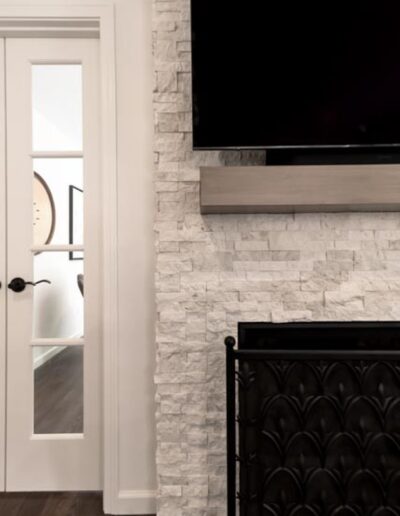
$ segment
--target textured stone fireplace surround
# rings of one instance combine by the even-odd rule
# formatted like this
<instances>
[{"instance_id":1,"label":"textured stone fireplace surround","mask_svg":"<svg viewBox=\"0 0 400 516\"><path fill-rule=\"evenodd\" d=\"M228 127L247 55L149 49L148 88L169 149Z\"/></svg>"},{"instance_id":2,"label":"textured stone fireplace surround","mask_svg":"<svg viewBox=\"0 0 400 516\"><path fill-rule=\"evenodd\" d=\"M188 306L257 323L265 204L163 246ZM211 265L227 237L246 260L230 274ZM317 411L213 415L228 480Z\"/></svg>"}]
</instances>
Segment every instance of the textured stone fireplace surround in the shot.
<instances>
[{"instance_id":1,"label":"textured stone fireplace surround","mask_svg":"<svg viewBox=\"0 0 400 516\"><path fill-rule=\"evenodd\" d=\"M200 153L192 151L189 0L177 1L154 1L153 27L154 31L155 84L154 99L155 123L156 250L157 254L156 292L157 298L157 416L159 499L159 516L226 516L224 336L237 334L237 321L400 320L400 213L285 215L237 215L201 216L199 209L199 165L237 164L258 164L265 156L249 153ZM245 63L238 63L238 73L246 73Z\"/></svg>"}]
</instances>

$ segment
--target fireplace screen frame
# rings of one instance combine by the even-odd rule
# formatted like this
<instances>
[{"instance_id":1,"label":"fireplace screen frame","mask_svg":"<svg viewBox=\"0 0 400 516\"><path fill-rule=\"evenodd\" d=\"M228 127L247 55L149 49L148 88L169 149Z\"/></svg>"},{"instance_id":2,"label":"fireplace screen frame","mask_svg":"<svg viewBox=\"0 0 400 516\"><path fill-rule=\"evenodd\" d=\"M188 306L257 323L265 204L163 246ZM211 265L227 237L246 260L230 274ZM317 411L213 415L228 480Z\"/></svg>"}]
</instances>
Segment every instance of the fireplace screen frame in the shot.
<instances>
[{"instance_id":1,"label":"fireplace screen frame","mask_svg":"<svg viewBox=\"0 0 400 516\"><path fill-rule=\"evenodd\" d=\"M253 516L257 513L246 510L249 493L242 491L242 474L246 465L247 457L241 456L243 438L241 426L244 416L241 412L241 397L240 390L243 386L238 387L243 380L243 368L246 363L257 361L283 362L322 361L327 363L345 361L357 363L364 361L368 363L399 363L399 376L400 374L400 322L320 322L316 323L238 323L238 349L235 348L236 340L232 337L225 338L226 352L226 390L227 432L227 516ZM263 516L269 512L258 510L257 515Z\"/></svg>"}]
</instances>

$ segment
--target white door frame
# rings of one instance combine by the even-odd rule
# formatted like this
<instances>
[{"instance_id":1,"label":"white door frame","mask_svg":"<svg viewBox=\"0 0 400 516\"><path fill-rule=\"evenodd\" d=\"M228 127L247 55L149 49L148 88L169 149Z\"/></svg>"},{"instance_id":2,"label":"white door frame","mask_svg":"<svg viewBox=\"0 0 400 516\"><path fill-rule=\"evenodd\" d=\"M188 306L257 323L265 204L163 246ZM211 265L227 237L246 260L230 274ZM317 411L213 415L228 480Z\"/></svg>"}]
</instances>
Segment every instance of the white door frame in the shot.
<instances>
[{"instance_id":1,"label":"white door frame","mask_svg":"<svg viewBox=\"0 0 400 516\"><path fill-rule=\"evenodd\" d=\"M101 157L102 223L102 288L103 292L102 307L103 405L103 477L104 507L106 512L118 511L119 484L118 399L118 266L117 199L116 104L114 8L110 1L97 4L84 6L67 4L49 5L16 5L10 0L10 5L0 5L0 37L66 37L97 37L100 33L100 80L102 153ZM5 163L0 161L0 216L4 215L4 181L1 177L4 173ZM0 291L0 323L5 293L4 286ZM4 344L0 359L0 373L3 373L5 349ZM3 429L0 429L0 457L4 448ZM3 282L5 266L0 255L0 272ZM4 386L0 390L0 411L4 402ZM0 249L4 241L4 229L0 225ZM4 106L0 106L0 120L4 120ZM0 121L0 137L5 130ZM0 333L0 345L5 337ZM4 474L0 470L0 485Z\"/></svg>"},{"instance_id":2,"label":"white door frame","mask_svg":"<svg viewBox=\"0 0 400 516\"><path fill-rule=\"evenodd\" d=\"M6 134L5 129L6 123L5 100L2 94L0 93L0 154L1 158L0 163L0 265L0 278L1 283L0 288L0 377L3 383L0 386L0 459L3 465L0 469L0 490L4 490L5 482L5 450L6 428L5 422L6 400L6 343L7 327L6 310L7 294L6 287L7 259L6 244L7 222L6 167ZM0 39L0 92L5 91L5 69L4 40Z\"/></svg>"}]
</instances>

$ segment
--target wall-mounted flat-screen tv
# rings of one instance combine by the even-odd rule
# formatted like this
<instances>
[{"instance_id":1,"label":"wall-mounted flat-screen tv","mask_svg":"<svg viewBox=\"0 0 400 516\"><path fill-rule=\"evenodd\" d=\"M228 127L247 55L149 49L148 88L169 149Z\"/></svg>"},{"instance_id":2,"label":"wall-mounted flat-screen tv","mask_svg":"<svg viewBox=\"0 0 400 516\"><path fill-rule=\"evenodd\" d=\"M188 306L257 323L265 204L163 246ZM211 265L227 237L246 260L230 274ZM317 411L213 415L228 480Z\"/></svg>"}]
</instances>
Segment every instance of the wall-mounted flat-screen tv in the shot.
<instances>
[{"instance_id":1,"label":"wall-mounted flat-screen tv","mask_svg":"<svg viewBox=\"0 0 400 516\"><path fill-rule=\"evenodd\" d=\"M193 92L193 115L194 149L250 148L361 147L400 146L400 0L246 0L191 0Z\"/></svg>"}]
</instances>

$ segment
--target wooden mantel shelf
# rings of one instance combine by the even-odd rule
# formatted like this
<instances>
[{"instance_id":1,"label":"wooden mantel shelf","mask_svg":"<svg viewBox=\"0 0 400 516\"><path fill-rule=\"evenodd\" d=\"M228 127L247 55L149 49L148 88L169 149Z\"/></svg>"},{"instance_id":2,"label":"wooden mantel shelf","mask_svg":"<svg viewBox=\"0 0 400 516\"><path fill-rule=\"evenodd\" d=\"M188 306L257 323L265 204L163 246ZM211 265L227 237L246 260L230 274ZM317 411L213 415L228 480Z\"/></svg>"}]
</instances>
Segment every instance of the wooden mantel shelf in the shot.
<instances>
[{"instance_id":1,"label":"wooden mantel shelf","mask_svg":"<svg viewBox=\"0 0 400 516\"><path fill-rule=\"evenodd\" d=\"M331 165L327 166L272 166L250 167L201 167L201 210L202 214L221 213L275 213L320 212L373 211L400 211L400 165Z\"/></svg>"}]
</instances>

